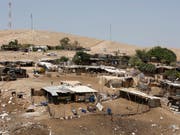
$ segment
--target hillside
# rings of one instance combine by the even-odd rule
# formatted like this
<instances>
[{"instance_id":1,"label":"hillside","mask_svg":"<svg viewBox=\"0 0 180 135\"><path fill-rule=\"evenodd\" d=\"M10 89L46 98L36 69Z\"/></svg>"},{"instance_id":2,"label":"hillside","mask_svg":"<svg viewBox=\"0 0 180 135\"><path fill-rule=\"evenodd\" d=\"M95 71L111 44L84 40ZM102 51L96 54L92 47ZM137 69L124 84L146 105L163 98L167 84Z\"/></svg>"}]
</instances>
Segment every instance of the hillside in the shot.
<instances>
[{"instance_id":1,"label":"hillside","mask_svg":"<svg viewBox=\"0 0 180 135\"><path fill-rule=\"evenodd\" d=\"M80 42L82 46L83 45L87 47L90 47L99 42L99 40L87 38L64 33L51 32L45 31L39 31L21 30L14 30L12 31L8 30L6 31L0 31L0 44L4 43L8 43L10 41L14 39L19 39L17 40L21 43L27 43L39 45L51 45L55 46L55 45L59 44L59 40L65 37L69 37L72 40L76 40Z\"/></svg>"},{"instance_id":2,"label":"hillside","mask_svg":"<svg viewBox=\"0 0 180 135\"><path fill-rule=\"evenodd\" d=\"M111 53L118 50L122 53L126 53L131 55L134 54L134 53L136 49L142 49L142 47L135 46L133 45L129 45L124 43L112 42L104 40L100 40L92 38L84 37L70 34L55 32L43 31L39 31L21 30L11 30L13 31L7 30L2 30L4 31L0 31L0 45L8 43L8 42L13 40L16 39L21 43L26 43L38 45L50 45L54 46L59 44L59 40L65 37L69 37L71 40L72 41L77 40L81 45L82 46L87 48L91 48L91 53ZM180 60L180 52L179 54L180 49L172 49L177 55L178 56L178 60Z\"/></svg>"}]
</instances>

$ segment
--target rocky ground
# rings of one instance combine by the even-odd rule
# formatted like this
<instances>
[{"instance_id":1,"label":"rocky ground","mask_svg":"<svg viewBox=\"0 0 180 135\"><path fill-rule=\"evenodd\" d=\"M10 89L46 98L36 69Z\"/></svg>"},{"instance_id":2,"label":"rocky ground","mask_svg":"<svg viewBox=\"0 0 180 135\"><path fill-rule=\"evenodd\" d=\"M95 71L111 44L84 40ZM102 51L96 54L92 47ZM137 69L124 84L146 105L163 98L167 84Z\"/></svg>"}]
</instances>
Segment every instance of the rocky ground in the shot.
<instances>
[{"instance_id":1,"label":"rocky ground","mask_svg":"<svg viewBox=\"0 0 180 135\"><path fill-rule=\"evenodd\" d=\"M106 87L102 88L98 82L97 78L90 75L83 75L79 76L72 74L60 75L56 73L51 73L51 76L42 75L37 78L32 76L30 68L29 70L30 78L20 79L16 81L8 82L0 82L1 93L0 102L0 134L5 135L50 135L48 134L55 135L95 135L99 134L110 135L153 135L180 135L180 115L172 112L168 110L164 104L161 108L156 108L148 110L147 106L143 105L138 105L137 103L131 102L125 99L121 99L109 100L102 103L105 108L111 107L113 114L114 115L110 116L106 114L106 109L102 112L97 111L96 113L79 114L79 117L66 118L68 119L54 118L50 117L46 107L39 105L41 101L45 101L45 98L41 97L35 97L35 112L26 113L27 108L31 105L30 88L38 89L41 87L50 85L52 80L54 85L58 85L61 80L76 80L80 81L84 84L90 84L93 88L105 93L111 93L110 91L114 92L117 90L112 90ZM87 105L85 104L71 104L65 105L61 104L59 105L51 105L55 108L61 111L66 107L66 111L72 112L71 111L72 106L77 108L81 107L86 109ZM12 97L11 92L15 90L17 92L24 92L24 97L20 98ZM72 115L72 113L66 113ZM139 114L135 114L138 112ZM134 115L127 115L132 114Z\"/></svg>"}]
</instances>

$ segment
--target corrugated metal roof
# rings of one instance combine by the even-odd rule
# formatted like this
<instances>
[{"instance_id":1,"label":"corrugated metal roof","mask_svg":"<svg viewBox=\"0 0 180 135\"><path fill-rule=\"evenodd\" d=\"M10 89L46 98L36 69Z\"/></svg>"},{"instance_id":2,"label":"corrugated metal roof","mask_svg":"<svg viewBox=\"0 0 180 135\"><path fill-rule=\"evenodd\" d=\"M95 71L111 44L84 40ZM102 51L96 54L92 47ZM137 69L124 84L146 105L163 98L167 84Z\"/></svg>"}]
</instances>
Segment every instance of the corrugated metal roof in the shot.
<instances>
[{"instance_id":1,"label":"corrugated metal roof","mask_svg":"<svg viewBox=\"0 0 180 135\"><path fill-rule=\"evenodd\" d=\"M85 86L72 86L62 85L58 85L60 86L55 86L43 87L42 89L50 93L51 93L52 96L58 96L58 93L96 93L97 91L89 87Z\"/></svg>"},{"instance_id":2,"label":"corrugated metal roof","mask_svg":"<svg viewBox=\"0 0 180 135\"><path fill-rule=\"evenodd\" d=\"M153 96L147 95L147 94L140 91L136 90L132 88L131 89L127 88L123 88L125 89L120 89L120 91L125 91L123 92L131 93L135 95L137 95L150 99L160 99L160 98Z\"/></svg>"},{"instance_id":3,"label":"corrugated metal roof","mask_svg":"<svg viewBox=\"0 0 180 135\"><path fill-rule=\"evenodd\" d=\"M58 93L69 93L73 92L71 91L62 85L60 86L51 86L41 88L48 92L51 93L52 96L58 96Z\"/></svg>"},{"instance_id":4,"label":"corrugated metal roof","mask_svg":"<svg viewBox=\"0 0 180 135\"><path fill-rule=\"evenodd\" d=\"M76 93L96 93L97 91L89 87L85 86L76 86L72 87L68 87L70 90Z\"/></svg>"}]
</instances>

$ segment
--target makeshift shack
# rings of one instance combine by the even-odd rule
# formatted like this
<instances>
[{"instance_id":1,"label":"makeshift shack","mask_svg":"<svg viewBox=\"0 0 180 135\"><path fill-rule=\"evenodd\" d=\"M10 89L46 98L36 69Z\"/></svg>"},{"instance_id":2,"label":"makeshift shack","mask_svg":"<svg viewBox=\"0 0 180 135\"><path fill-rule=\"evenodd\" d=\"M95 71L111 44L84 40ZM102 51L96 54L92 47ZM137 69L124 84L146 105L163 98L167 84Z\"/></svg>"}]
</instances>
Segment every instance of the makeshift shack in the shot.
<instances>
[{"instance_id":1,"label":"makeshift shack","mask_svg":"<svg viewBox=\"0 0 180 135\"><path fill-rule=\"evenodd\" d=\"M160 98L153 96L147 95L147 94L131 88L132 89L125 88L124 89L120 89L120 97L125 98L129 100L143 104L149 105L148 106L153 108L154 107L159 107L161 106L160 99Z\"/></svg>"},{"instance_id":2,"label":"makeshift shack","mask_svg":"<svg viewBox=\"0 0 180 135\"><path fill-rule=\"evenodd\" d=\"M110 66L102 66L104 65L98 66L89 66L85 65L87 66L83 65L71 65L69 66L58 66L60 67L65 71L63 72L70 73L92 73L90 74L95 73L100 73L118 76L124 76L126 72L126 71L122 69L118 69L114 67Z\"/></svg>"},{"instance_id":3,"label":"makeshift shack","mask_svg":"<svg viewBox=\"0 0 180 135\"><path fill-rule=\"evenodd\" d=\"M37 66L42 67L48 71L57 71L58 69L58 67L57 66L52 64L48 62L39 62L38 61Z\"/></svg>"},{"instance_id":4,"label":"makeshift shack","mask_svg":"<svg viewBox=\"0 0 180 135\"><path fill-rule=\"evenodd\" d=\"M112 66L119 67L117 66L122 66L126 67L128 64L128 62L130 58L130 56L125 55L127 54L122 55L118 55L106 54L94 54L93 56L92 54L89 60L89 62L92 66L93 64L100 65Z\"/></svg>"},{"instance_id":5,"label":"makeshift shack","mask_svg":"<svg viewBox=\"0 0 180 135\"><path fill-rule=\"evenodd\" d=\"M30 46L28 50L33 51L43 52L48 50L48 46L46 45L38 45L34 46Z\"/></svg>"},{"instance_id":6,"label":"makeshift shack","mask_svg":"<svg viewBox=\"0 0 180 135\"><path fill-rule=\"evenodd\" d=\"M103 80L104 85L110 88L115 88L126 87L124 88L132 87L134 82L133 77L130 76L124 77L108 76L101 76L100 78L102 82Z\"/></svg>"},{"instance_id":7,"label":"makeshift shack","mask_svg":"<svg viewBox=\"0 0 180 135\"><path fill-rule=\"evenodd\" d=\"M89 87L85 86L70 86L64 85L60 85L58 86L54 86L44 87L41 89L44 93L44 94L50 103L54 103L57 104L61 102L66 102L64 103L71 102L94 102L95 99L94 99L97 92L97 91Z\"/></svg>"},{"instance_id":8,"label":"makeshift shack","mask_svg":"<svg viewBox=\"0 0 180 135\"><path fill-rule=\"evenodd\" d=\"M77 81L61 81L61 85L74 86L82 85L81 82Z\"/></svg>"},{"instance_id":9,"label":"makeshift shack","mask_svg":"<svg viewBox=\"0 0 180 135\"><path fill-rule=\"evenodd\" d=\"M161 74L165 72L165 71L172 70L176 69L176 67L168 66L163 65L160 65L156 66L156 72L157 74Z\"/></svg>"},{"instance_id":10,"label":"makeshift shack","mask_svg":"<svg viewBox=\"0 0 180 135\"><path fill-rule=\"evenodd\" d=\"M170 109L177 112L180 112L180 95L178 96L169 96L168 99L169 100L168 104L171 108Z\"/></svg>"},{"instance_id":11,"label":"makeshift shack","mask_svg":"<svg viewBox=\"0 0 180 135\"><path fill-rule=\"evenodd\" d=\"M35 63L31 60L19 60L15 61L0 61L0 64L6 66L11 65L25 67L30 67L34 66Z\"/></svg>"},{"instance_id":12,"label":"makeshift shack","mask_svg":"<svg viewBox=\"0 0 180 135\"><path fill-rule=\"evenodd\" d=\"M162 89L166 91L164 92L167 92L169 96L180 96L180 83L173 82L168 80L162 80L160 83Z\"/></svg>"},{"instance_id":13,"label":"makeshift shack","mask_svg":"<svg viewBox=\"0 0 180 135\"><path fill-rule=\"evenodd\" d=\"M27 78L28 76L27 71L26 73L26 69L17 68L13 67L2 67L4 68L0 68L0 77L1 79L0 80L6 81L10 81L15 80L18 78Z\"/></svg>"}]
</instances>

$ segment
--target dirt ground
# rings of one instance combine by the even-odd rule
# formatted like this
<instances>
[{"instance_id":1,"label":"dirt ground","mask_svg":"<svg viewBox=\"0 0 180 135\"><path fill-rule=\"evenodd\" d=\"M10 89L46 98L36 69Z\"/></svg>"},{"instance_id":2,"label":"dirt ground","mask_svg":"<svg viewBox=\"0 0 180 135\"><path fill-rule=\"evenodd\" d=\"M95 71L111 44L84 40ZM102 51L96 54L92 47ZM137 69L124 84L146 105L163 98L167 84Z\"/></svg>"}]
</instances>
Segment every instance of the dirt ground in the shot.
<instances>
[{"instance_id":1,"label":"dirt ground","mask_svg":"<svg viewBox=\"0 0 180 135\"><path fill-rule=\"evenodd\" d=\"M61 50L63 51L56 51L40 52L28 52L28 53L17 51L1 51L0 54L1 54L0 56L0 60L3 61L10 61L25 60L34 60L32 61L37 62L42 59L56 59L62 57L60 56L65 56L71 58L74 56L75 52L76 51L65 51ZM58 56L47 56L48 53L54 53Z\"/></svg>"},{"instance_id":2,"label":"dirt ground","mask_svg":"<svg viewBox=\"0 0 180 135\"><path fill-rule=\"evenodd\" d=\"M102 103L105 108L103 112L91 113L84 114L80 112L80 117L64 120L66 119L54 118L50 117L48 112L47 107L39 106L40 102L45 101L45 97L35 97L35 112L30 113L26 113L27 108L31 104L30 89L32 88L39 89L44 86L49 86L53 80L53 85L59 85L61 80L77 80L81 82L85 85L89 84L95 89L101 92L108 93L112 93L117 91L106 87L102 86L97 77L91 75L83 74L85 75L67 74L65 75L57 73L51 73L50 72L51 76L47 75L41 75L37 78L32 75L31 69L28 70L30 77L23 79L18 79L17 81L5 82L0 82L0 87L2 92L0 99L0 134L7 135L7 134L16 135L47 135L51 133L53 135L96 135L100 134L109 135L163 135L180 135L180 115L172 112L167 109L164 105L160 108L149 109L151 111L145 111L148 110L147 106L139 104L129 101L125 99L121 99L109 100ZM55 109L60 110L63 114L63 110L70 112L73 106L77 109L81 107L86 109L87 104L80 103L82 104L75 103L77 104L70 104L66 105L62 104L58 105L52 105ZM11 93L12 91L21 92L25 92L24 98L20 99L16 98L12 98ZM112 110L113 116L106 115L106 110L109 106ZM129 114L133 114L138 112L142 114L128 115Z\"/></svg>"},{"instance_id":3,"label":"dirt ground","mask_svg":"<svg viewBox=\"0 0 180 135\"><path fill-rule=\"evenodd\" d=\"M128 135L134 134L141 135L153 135L151 134L158 135L162 134L166 135L179 134L179 130L175 129L173 129L173 125L179 126L179 120L175 119L175 116L168 116L167 112L164 110L160 108L156 108L147 113L139 115L132 116L126 117L117 116L113 116L113 120L112 122L111 116L103 115L93 115L85 116L79 119L68 120L64 121L54 120L48 120L48 124L54 132L56 134L60 133L63 135L72 135L70 134L77 135L96 135L100 134L109 135L113 135L117 134L117 135L121 134ZM41 121L44 122L46 121Z\"/></svg>"}]
</instances>

